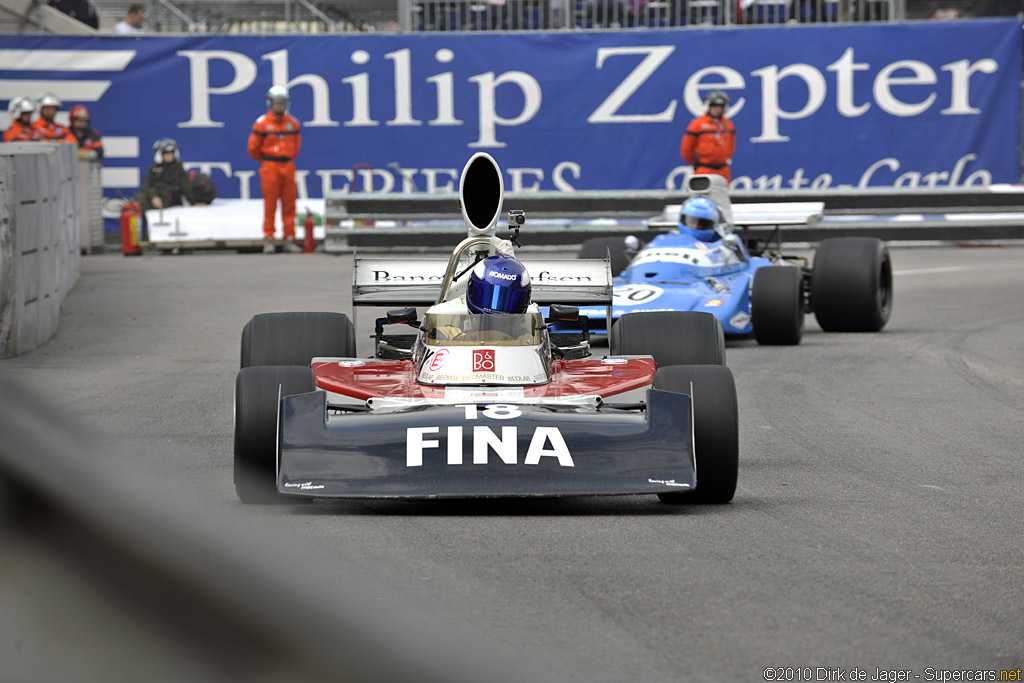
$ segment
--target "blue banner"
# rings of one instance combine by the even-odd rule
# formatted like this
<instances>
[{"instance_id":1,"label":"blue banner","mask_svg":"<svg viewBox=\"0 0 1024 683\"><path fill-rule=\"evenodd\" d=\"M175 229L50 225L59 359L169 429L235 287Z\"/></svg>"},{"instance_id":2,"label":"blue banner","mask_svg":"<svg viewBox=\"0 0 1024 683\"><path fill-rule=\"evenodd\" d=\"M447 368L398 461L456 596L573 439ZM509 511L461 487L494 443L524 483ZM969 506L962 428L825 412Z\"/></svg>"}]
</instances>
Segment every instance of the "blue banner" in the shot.
<instances>
[{"instance_id":1,"label":"blue banner","mask_svg":"<svg viewBox=\"0 0 1024 683\"><path fill-rule=\"evenodd\" d=\"M457 192L458 173L472 152L489 151L504 169L506 191L679 189L690 171L678 153L683 130L710 90L724 90L731 98L729 114L738 129L732 187L766 190L847 186L943 187L1020 182L1022 24L1015 19L890 24L695 28L594 32L292 36L72 37L0 36L0 100L52 90L64 100L64 110L83 102L108 143L104 182L110 195L134 192L152 159L151 147L156 138L175 137L187 165L209 171L221 197L259 197L258 164L246 155L246 141L254 120L266 111L265 92L274 83L290 87L290 111L303 125L303 146L297 162L300 196L321 197L324 191Z\"/></svg>"}]
</instances>

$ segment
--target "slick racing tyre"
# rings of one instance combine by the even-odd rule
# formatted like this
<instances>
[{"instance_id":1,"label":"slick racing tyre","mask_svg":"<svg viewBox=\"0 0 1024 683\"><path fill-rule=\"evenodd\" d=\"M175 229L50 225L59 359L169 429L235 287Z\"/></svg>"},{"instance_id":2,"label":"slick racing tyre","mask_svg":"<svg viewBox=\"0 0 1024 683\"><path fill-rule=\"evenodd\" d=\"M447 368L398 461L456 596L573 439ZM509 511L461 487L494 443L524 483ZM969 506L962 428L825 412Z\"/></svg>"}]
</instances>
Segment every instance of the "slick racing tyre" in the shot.
<instances>
[{"instance_id":1,"label":"slick racing tyre","mask_svg":"<svg viewBox=\"0 0 1024 683\"><path fill-rule=\"evenodd\" d=\"M620 237L600 237L585 240L578 251L577 258L582 259L604 259L610 255L611 261L611 270L613 277L623 272L629 264L630 259L627 255L624 239Z\"/></svg>"},{"instance_id":2,"label":"slick racing tyre","mask_svg":"<svg viewBox=\"0 0 1024 683\"><path fill-rule=\"evenodd\" d=\"M311 368L299 366L259 366L241 369L236 378L235 395L234 456L234 479L237 496L245 503L267 503L288 501L289 499L278 496L276 482L276 462L279 397L315 391L315 378Z\"/></svg>"},{"instance_id":3,"label":"slick racing tyre","mask_svg":"<svg viewBox=\"0 0 1024 683\"><path fill-rule=\"evenodd\" d=\"M711 313L682 311L658 311L633 313L621 316L612 326L609 342L612 355L652 355L658 368L675 365L725 365L726 355L723 329L718 320Z\"/></svg>"},{"instance_id":4,"label":"slick racing tyre","mask_svg":"<svg viewBox=\"0 0 1024 683\"><path fill-rule=\"evenodd\" d=\"M240 367L275 365L309 365L312 358L318 356L351 357L355 356L355 339L352 321L345 314L329 312L289 312L260 314L253 317L243 328L241 343L241 358Z\"/></svg>"},{"instance_id":5,"label":"slick racing tyre","mask_svg":"<svg viewBox=\"0 0 1024 683\"><path fill-rule=\"evenodd\" d=\"M810 303L818 323L823 330L830 332L876 332L882 329L890 317L893 298L892 266L889 252L882 240L865 237L846 237L823 240L815 253L810 288Z\"/></svg>"},{"instance_id":6,"label":"slick racing tyre","mask_svg":"<svg viewBox=\"0 0 1024 683\"><path fill-rule=\"evenodd\" d=\"M751 296L751 323L755 340L761 345L795 345L801 343L804 327L804 296L803 273L801 268L792 266L770 266L758 269L754 274Z\"/></svg>"},{"instance_id":7,"label":"slick racing tyre","mask_svg":"<svg viewBox=\"0 0 1024 683\"><path fill-rule=\"evenodd\" d=\"M738 415L737 398L733 376L728 367L709 365L693 366L674 366L657 369L653 382L654 388L691 395L693 410L693 424L696 467L696 487L694 491L662 493L657 494L662 502L673 504L699 503L722 504L730 502L734 496L737 480L739 447L738 442Z\"/></svg>"}]
</instances>

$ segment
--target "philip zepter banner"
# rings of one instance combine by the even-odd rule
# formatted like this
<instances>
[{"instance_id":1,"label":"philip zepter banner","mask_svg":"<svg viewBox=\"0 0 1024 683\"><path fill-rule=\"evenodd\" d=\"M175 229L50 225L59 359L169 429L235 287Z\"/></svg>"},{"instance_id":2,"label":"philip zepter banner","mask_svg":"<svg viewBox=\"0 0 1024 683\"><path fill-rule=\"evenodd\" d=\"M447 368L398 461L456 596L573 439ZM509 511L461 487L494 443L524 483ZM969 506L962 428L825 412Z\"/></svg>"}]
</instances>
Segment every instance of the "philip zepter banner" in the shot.
<instances>
[{"instance_id":1,"label":"philip zepter banner","mask_svg":"<svg viewBox=\"0 0 1024 683\"><path fill-rule=\"evenodd\" d=\"M321 197L325 191L426 193L457 192L459 170L474 152L487 151L501 164L508 191L680 189L691 170L678 154L686 123L703 112L702 97L713 89L728 93L737 134L732 187L755 190L855 187L948 187L1019 182L1021 174L1021 98L1022 26L1016 19L886 24L692 28L598 32L287 36L0 37L0 101L50 90L64 100L64 115L73 104L85 103L107 143L104 182L109 196L134 192L150 162L155 139L175 137L187 166L210 173L221 197L259 197L258 164L246 155L246 142L254 120L266 110L265 93L272 84L287 85L291 94L290 112L303 124L303 146L297 162L300 197Z\"/></svg>"}]
</instances>

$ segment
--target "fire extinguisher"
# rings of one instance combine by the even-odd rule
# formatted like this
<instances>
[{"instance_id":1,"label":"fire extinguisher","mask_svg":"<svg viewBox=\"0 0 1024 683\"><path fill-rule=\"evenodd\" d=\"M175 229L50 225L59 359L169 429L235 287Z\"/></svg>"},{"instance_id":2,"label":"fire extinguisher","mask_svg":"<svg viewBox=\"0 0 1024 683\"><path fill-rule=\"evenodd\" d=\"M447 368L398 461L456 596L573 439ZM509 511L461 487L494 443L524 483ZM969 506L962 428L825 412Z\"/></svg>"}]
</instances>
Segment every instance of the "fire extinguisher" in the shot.
<instances>
[{"instance_id":1,"label":"fire extinguisher","mask_svg":"<svg viewBox=\"0 0 1024 683\"><path fill-rule=\"evenodd\" d=\"M307 206L303 225L304 229L304 236L303 249L304 253L314 253L315 249L314 234L314 219L312 213Z\"/></svg>"},{"instance_id":2,"label":"fire extinguisher","mask_svg":"<svg viewBox=\"0 0 1024 683\"><path fill-rule=\"evenodd\" d=\"M122 247L123 254L126 256L143 254L140 247L140 225L142 220L140 203L131 201L123 204L120 220Z\"/></svg>"}]
</instances>

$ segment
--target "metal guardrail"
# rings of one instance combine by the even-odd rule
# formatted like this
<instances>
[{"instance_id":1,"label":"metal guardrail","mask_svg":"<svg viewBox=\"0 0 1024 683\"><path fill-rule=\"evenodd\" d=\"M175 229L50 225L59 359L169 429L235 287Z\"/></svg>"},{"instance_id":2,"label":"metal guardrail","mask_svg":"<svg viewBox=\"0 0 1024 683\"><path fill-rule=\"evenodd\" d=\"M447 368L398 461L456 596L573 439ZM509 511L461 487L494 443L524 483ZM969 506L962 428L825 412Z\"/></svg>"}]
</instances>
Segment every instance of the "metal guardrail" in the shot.
<instances>
[{"instance_id":1,"label":"metal guardrail","mask_svg":"<svg viewBox=\"0 0 1024 683\"><path fill-rule=\"evenodd\" d=\"M363 25L348 15L346 6L309 0L248 0L244 2L197 2L193 0L151 0L141 3L147 11L144 27L146 33L176 33L233 34L286 33L309 34L346 32L360 30ZM125 0L101 0L95 4L100 14L111 20L122 18L132 3Z\"/></svg>"},{"instance_id":2,"label":"metal guardrail","mask_svg":"<svg viewBox=\"0 0 1024 683\"><path fill-rule=\"evenodd\" d=\"M730 193L732 204L776 202L825 202L825 219L815 226L784 228L784 238L814 242L827 237L866 235L896 241L1024 240L1024 186L996 186L987 188L941 188L913 191L890 188L866 188L857 190L756 192L737 191ZM457 195L386 195L329 193L325 200L326 251L343 251L358 247L427 247L450 244L454 234L463 232ZM595 236L624 236L642 231L655 232L666 228L648 228L648 220L660 215L666 205L680 203L681 191L585 191L570 193L555 192L507 193L502 206L526 211L527 223L524 233L530 246L576 244ZM765 237L776 227L769 224L747 228L750 236ZM388 227L376 227L376 222L388 222ZM893 213L901 216L901 220L892 220Z\"/></svg>"},{"instance_id":3,"label":"metal guardrail","mask_svg":"<svg viewBox=\"0 0 1024 683\"><path fill-rule=\"evenodd\" d=\"M399 0L399 27L405 31L578 30L675 27L691 25L713 25L868 22L903 20L906 16L906 0L496 0Z\"/></svg>"},{"instance_id":4,"label":"metal guardrail","mask_svg":"<svg viewBox=\"0 0 1024 683\"><path fill-rule=\"evenodd\" d=\"M938 209L1002 210L1008 207L1024 207L1024 186L1001 185L975 188L939 188L917 191L887 187L814 191L784 190L772 192L739 190L729 192L732 203L824 201L827 214L853 210L864 213L927 211L934 212ZM504 205L548 218L642 218L661 211L665 205L677 202L684 193L679 190L638 190L631 191L523 192L505 194ZM457 194L389 194L328 192L325 199L325 212L328 218L346 218L358 220L385 220L393 217L400 220L440 220L459 216L460 211Z\"/></svg>"},{"instance_id":5,"label":"metal guardrail","mask_svg":"<svg viewBox=\"0 0 1024 683\"><path fill-rule=\"evenodd\" d=\"M147 0L146 32L171 33L330 33L366 30L398 30L403 32L446 31L590 30L748 24L753 25L898 21L906 19L906 0L394 0L370 11L370 0L254 0L211 3L193 0ZM121 19L131 3L127 0L97 0L97 10L108 19Z\"/></svg>"}]
</instances>

